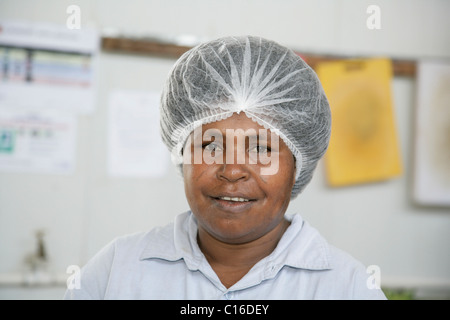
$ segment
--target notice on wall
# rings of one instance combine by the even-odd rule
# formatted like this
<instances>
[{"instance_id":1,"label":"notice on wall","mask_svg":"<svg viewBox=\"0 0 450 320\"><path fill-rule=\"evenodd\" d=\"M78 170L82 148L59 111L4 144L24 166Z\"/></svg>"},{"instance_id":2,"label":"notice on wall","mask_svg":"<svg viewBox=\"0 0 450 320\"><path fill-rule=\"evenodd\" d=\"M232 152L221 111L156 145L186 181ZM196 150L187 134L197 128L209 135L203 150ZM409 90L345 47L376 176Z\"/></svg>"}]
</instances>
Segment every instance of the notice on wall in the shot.
<instances>
[{"instance_id":1,"label":"notice on wall","mask_svg":"<svg viewBox=\"0 0 450 320\"><path fill-rule=\"evenodd\" d=\"M378 181L387 179L400 175L401 169L400 151L395 123L391 92L392 69L390 59L366 59L364 60L351 60L331 62L325 62L318 65L317 71L330 104L332 115L332 129L329 147L325 159L328 181L331 186L340 186Z\"/></svg>"},{"instance_id":2,"label":"notice on wall","mask_svg":"<svg viewBox=\"0 0 450 320\"><path fill-rule=\"evenodd\" d=\"M450 63L435 61L421 61L418 66L417 79L417 92L415 140L414 179L413 196L415 201L420 204L425 205L450 206Z\"/></svg>"},{"instance_id":3,"label":"notice on wall","mask_svg":"<svg viewBox=\"0 0 450 320\"><path fill-rule=\"evenodd\" d=\"M109 103L108 130L108 172L111 176L120 177L140 177L145 178L160 177L165 175L170 161L169 153L166 147L161 140L159 128L159 99L160 95L154 92L117 90L110 94Z\"/></svg>"},{"instance_id":4,"label":"notice on wall","mask_svg":"<svg viewBox=\"0 0 450 320\"><path fill-rule=\"evenodd\" d=\"M98 51L99 38L95 30L81 29L68 29L65 25L43 24L20 22L0 21L0 107L23 108L39 110L45 108L84 114L92 112L94 108L95 88L95 63Z\"/></svg>"},{"instance_id":5,"label":"notice on wall","mask_svg":"<svg viewBox=\"0 0 450 320\"><path fill-rule=\"evenodd\" d=\"M43 112L23 111L8 109L0 109L0 172L17 172L63 174L69 174L73 173L75 169L76 141L76 126L77 124L75 115L57 113L48 111Z\"/></svg>"}]
</instances>

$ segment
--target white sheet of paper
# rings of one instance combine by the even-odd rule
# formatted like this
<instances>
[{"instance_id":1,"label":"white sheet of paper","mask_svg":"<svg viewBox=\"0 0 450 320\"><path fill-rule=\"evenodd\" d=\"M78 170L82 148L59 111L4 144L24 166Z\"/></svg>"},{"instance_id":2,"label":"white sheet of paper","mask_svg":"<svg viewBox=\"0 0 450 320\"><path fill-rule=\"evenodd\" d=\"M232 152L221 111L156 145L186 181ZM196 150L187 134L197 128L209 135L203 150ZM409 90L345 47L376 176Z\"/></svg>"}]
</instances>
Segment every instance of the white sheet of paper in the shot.
<instances>
[{"instance_id":1,"label":"white sheet of paper","mask_svg":"<svg viewBox=\"0 0 450 320\"><path fill-rule=\"evenodd\" d=\"M75 158L76 150L76 131L77 127L76 116L68 114L60 114L53 111L30 111L7 109L0 109L0 171L7 172L29 172L63 174L70 174L74 171L76 162Z\"/></svg>"},{"instance_id":2,"label":"white sheet of paper","mask_svg":"<svg viewBox=\"0 0 450 320\"><path fill-rule=\"evenodd\" d=\"M108 173L113 176L144 177L160 177L166 174L169 160L169 153L166 147L162 142L159 131L159 94L153 92L133 91L125 91L119 90L111 93L109 98L108 155Z\"/></svg>"},{"instance_id":3,"label":"white sheet of paper","mask_svg":"<svg viewBox=\"0 0 450 320\"><path fill-rule=\"evenodd\" d=\"M417 82L417 101L415 142L414 181L413 195L416 202L423 205L427 205L450 206L450 64L436 61L423 61L418 65Z\"/></svg>"},{"instance_id":4,"label":"white sheet of paper","mask_svg":"<svg viewBox=\"0 0 450 320\"><path fill-rule=\"evenodd\" d=\"M0 21L0 106L5 107L11 107L15 109L19 107L33 108L37 110L44 108L49 108L83 114L89 113L94 110L95 89L95 66L98 54L99 40L97 32L91 29L69 29L64 25L10 21Z\"/></svg>"}]
</instances>

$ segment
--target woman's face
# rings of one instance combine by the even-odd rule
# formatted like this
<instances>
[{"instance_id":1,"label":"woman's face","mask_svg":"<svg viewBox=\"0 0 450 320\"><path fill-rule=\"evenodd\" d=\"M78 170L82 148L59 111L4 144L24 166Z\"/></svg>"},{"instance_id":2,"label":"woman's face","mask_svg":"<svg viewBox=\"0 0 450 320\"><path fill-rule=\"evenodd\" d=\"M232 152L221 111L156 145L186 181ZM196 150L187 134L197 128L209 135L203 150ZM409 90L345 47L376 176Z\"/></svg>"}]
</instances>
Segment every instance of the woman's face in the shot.
<instances>
[{"instance_id":1,"label":"woman's face","mask_svg":"<svg viewBox=\"0 0 450 320\"><path fill-rule=\"evenodd\" d=\"M224 120L204 125L196 132L192 133L184 148L185 160L183 166L184 182L186 196L191 209L198 221L199 227L218 240L227 243L244 243L255 240L272 230L283 221L284 214L290 202L291 191L295 181L295 160L289 149L277 135L273 134L272 140L270 132L249 118L243 113L239 113ZM200 162L198 156L200 151L203 155ZM254 132L258 137L251 136Z\"/></svg>"}]
</instances>

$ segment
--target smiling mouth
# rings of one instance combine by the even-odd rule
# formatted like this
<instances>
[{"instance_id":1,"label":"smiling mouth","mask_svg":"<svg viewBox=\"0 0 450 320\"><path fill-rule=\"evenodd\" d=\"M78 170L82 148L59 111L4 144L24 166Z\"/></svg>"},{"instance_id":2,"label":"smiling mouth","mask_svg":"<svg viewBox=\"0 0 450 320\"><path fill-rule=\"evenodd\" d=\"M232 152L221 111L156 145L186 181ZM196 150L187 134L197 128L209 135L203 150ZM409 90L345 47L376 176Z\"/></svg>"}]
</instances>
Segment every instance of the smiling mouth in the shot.
<instances>
[{"instance_id":1,"label":"smiling mouth","mask_svg":"<svg viewBox=\"0 0 450 320\"><path fill-rule=\"evenodd\" d=\"M228 197L222 196L224 197L218 197L217 199L228 201L237 202L248 202L252 200L248 199L239 197Z\"/></svg>"},{"instance_id":2,"label":"smiling mouth","mask_svg":"<svg viewBox=\"0 0 450 320\"><path fill-rule=\"evenodd\" d=\"M224 196L218 196L216 197L212 197L215 203L220 209L237 213L238 212L249 209L256 201L256 199L247 198L240 196L242 197Z\"/></svg>"}]
</instances>

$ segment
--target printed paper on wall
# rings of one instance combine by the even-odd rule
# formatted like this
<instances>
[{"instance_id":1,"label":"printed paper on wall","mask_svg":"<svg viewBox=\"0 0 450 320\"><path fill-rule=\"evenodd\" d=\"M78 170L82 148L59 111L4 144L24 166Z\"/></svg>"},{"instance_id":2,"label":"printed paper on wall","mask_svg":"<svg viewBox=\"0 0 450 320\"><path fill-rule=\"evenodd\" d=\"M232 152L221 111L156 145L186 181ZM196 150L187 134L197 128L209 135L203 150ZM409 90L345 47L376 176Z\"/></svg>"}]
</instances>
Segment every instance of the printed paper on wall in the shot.
<instances>
[{"instance_id":1,"label":"printed paper on wall","mask_svg":"<svg viewBox=\"0 0 450 320\"><path fill-rule=\"evenodd\" d=\"M74 30L68 29L65 25L39 24L20 22L0 21L0 107L21 108L40 110L45 108L84 114L94 111L95 85L95 63L98 51L98 36L95 31L86 29Z\"/></svg>"},{"instance_id":2,"label":"printed paper on wall","mask_svg":"<svg viewBox=\"0 0 450 320\"><path fill-rule=\"evenodd\" d=\"M108 134L108 172L111 176L122 177L160 177L165 175L168 168L169 158L169 154L166 147L161 140L159 129L159 94L153 92L126 90L116 90L111 93L109 99Z\"/></svg>"},{"instance_id":3,"label":"printed paper on wall","mask_svg":"<svg viewBox=\"0 0 450 320\"><path fill-rule=\"evenodd\" d=\"M328 181L331 186L340 186L378 181L398 176L402 170L391 93L392 70L390 60L386 59L367 59L365 60L352 60L320 63L317 68L318 75L322 83L331 107L332 115L332 132L329 147L325 159Z\"/></svg>"},{"instance_id":4,"label":"printed paper on wall","mask_svg":"<svg viewBox=\"0 0 450 320\"><path fill-rule=\"evenodd\" d=\"M53 111L42 111L37 112L20 110L6 109L0 109L0 172L23 172L61 174L70 174L74 172L76 163L76 147L77 121L75 115L57 113Z\"/></svg>"},{"instance_id":5,"label":"printed paper on wall","mask_svg":"<svg viewBox=\"0 0 450 320\"><path fill-rule=\"evenodd\" d=\"M414 182L413 195L416 202L423 205L437 205L450 206L450 64L442 62L423 61L418 65L417 80L417 100L415 142L414 177Z\"/></svg>"}]
</instances>

